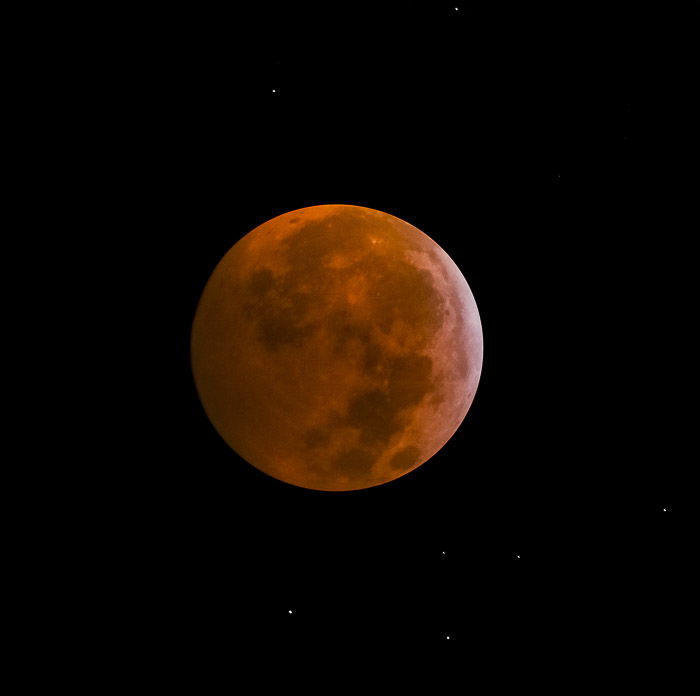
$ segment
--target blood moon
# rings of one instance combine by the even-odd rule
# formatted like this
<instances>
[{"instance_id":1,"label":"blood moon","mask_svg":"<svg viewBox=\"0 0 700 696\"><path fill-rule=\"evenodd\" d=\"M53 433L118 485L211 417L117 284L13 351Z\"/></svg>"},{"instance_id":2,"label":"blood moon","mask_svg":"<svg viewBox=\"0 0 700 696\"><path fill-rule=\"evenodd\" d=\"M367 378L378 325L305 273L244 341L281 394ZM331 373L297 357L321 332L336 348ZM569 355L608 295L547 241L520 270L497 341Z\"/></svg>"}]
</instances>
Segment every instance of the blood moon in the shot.
<instances>
[{"instance_id":1,"label":"blood moon","mask_svg":"<svg viewBox=\"0 0 700 696\"><path fill-rule=\"evenodd\" d=\"M362 489L389 482L418 467L441 449L461 424L474 398L482 366L482 332L477 307L467 282L453 261L433 240L407 222L380 211L349 205L319 205L289 212L272 219L247 234L226 253L207 282L196 311L191 338L192 367L197 390L208 418L229 446L255 467L275 478L305 488L334 491Z\"/></svg>"}]
</instances>

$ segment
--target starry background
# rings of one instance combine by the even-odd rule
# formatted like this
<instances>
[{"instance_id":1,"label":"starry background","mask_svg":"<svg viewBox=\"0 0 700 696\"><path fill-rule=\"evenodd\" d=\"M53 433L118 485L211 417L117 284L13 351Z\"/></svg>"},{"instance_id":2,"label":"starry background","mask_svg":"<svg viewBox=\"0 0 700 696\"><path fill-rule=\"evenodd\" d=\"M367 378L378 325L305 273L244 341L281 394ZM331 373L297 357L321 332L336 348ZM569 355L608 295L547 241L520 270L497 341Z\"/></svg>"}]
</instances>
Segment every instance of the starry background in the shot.
<instances>
[{"instance_id":1,"label":"starry background","mask_svg":"<svg viewBox=\"0 0 700 696\"><path fill-rule=\"evenodd\" d=\"M522 5L426 3L363 8L359 5L261 7L256 11L173 10L127 17L129 30L106 71L122 98L108 103L117 126L110 135L124 174L118 194L127 207L133 253L127 278L140 311L121 317L128 401L128 458L114 455L113 477L125 491L126 527L138 541L128 550L138 571L128 575L140 608L137 631L155 632L182 653L223 654L238 640L254 646L439 644L476 659L617 660L621 644L656 653L684 622L685 538L683 491L691 460L681 444L691 422L680 394L690 330L687 299L691 290L691 132L697 123L691 104L695 11L648 12L629 2L601 12L583 6L552 11ZM391 484L364 491L331 494L295 488L271 479L240 460L216 434L199 406L189 367L189 332L199 294L220 257L244 234L276 214L322 203L348 203L386 210L425 231L453 258L471 285L481 313L485 342L484 372L475 401L460 430L431 461Z\"/></svg>"}]
</instances>

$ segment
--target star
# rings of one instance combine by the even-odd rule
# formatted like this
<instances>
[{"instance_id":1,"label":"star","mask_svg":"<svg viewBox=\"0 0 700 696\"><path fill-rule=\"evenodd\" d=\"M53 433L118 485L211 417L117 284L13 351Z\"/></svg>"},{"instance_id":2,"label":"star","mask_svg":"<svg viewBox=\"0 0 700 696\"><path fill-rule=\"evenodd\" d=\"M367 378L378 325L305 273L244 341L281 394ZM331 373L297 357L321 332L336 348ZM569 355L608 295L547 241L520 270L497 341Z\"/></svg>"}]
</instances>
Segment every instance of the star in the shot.
<instances>
[{"instance_id":1,"label":"star","mask_svg":"<svg viewBox=\"0 0 700 696\"><path fill-rule=\"evenodd\" d=\"M666 512L667 510L667 508L663 508L663 511Z\"/></svg>"},{"instance_id":2,"label":"star","mask_svg":"<svg viewBox=\"0 0 700 696\"><path fill-rule=\"evenodd\" d=\"M443 556L446 555L446 551L442 551L442 554Z\"/></svg>"},{"instance_id":3,"label":"star","mask_svg":"<svg viewBox=\"0 0 700 696\"><path fill-rule=\"evenodd\" d=\"M288 610L288 612L290 615L293 614L293 610L289 609L291 610Z\"/></svg>"},{"instance_id":4,"label":"star","mask_svg":"<svg viewBox=\"0 0 700 696\"><path fill-rule=\"evenodd\" d=\"M276 93L276 89L272 89L272 93Z\"/></svg>"}]
</instances>

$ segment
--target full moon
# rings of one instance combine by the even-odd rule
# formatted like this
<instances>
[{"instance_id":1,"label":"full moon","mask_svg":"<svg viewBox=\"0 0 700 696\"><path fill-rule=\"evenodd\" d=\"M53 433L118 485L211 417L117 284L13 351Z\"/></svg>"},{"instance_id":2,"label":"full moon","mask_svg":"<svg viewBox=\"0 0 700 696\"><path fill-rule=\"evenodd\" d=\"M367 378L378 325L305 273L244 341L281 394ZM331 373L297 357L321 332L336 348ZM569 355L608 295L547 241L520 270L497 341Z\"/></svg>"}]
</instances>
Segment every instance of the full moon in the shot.
<instances>
[{"instance_id":1,"label":"full moon","mask_svg":"<svg viewBox=\"0 0 700 696\"><path fill-rule=\"evenodd\" d=\"M212 272L196 309L191 336L191 359L196 388L208 418L225 442L250 464L273 477L298 487L327 491L358 490L387 483L417 468L442 448L460 426L474 398L482 367L483 341L478 308L464 276L445 251L416 227L394 216L372 209L349 205L319 205L285 213L262 224L235 243Z\"/></svg>"}]
</instances>

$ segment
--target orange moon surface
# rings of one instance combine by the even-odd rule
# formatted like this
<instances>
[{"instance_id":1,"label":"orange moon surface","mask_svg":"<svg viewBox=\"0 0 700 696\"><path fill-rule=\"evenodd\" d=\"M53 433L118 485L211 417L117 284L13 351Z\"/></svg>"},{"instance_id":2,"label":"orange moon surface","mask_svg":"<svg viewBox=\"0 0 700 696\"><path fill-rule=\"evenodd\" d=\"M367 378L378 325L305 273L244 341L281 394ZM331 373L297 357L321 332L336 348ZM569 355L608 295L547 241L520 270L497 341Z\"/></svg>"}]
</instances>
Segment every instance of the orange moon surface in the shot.
<instances>
[{"instance_id":1,"label":"orange moon surface","mask_svg":"<svg viewBox=\"0 0 700 696\"><path fill-rule=\"evenodd\" d=\"M196 310L191 337L191 359L196 388L208 418L226 443L253 466L279 480L308 489L339 491L363 489L392 481L420 466L442 448L460 426L474 398L482 367L483 339L477 306L464 276L445 251L421 231L401 219L373 209L349 205L319 205L289 212L263 223L238 241L224 256L208 280Z\"/></svg>"}]
</instances>

